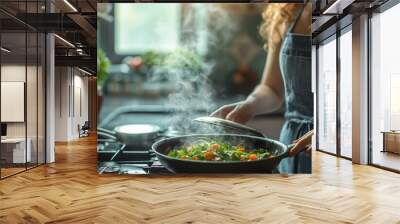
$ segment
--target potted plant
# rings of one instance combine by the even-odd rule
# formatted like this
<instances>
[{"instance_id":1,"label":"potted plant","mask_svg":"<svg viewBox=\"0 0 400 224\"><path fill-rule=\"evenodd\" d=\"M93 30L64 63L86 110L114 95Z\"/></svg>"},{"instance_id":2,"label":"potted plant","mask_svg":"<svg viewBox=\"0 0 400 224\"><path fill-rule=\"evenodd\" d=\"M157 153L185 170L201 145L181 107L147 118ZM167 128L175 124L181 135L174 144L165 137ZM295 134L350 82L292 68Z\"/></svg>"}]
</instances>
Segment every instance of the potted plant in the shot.
<instances>
[{"instance_id":1,"label":"potted plant","mask_svg":"<svg viewBox=\"0 0 400 224\"><path fill-rule=\"evenodd\" d=\"M98 49L97 52L97 91L98 95L97 99L98 105L98 112L100 110L103 98L103 90L105 82L108 76L108 71L109 67L111 64L110 60L107 57L104 51L100 49Z\"/></svg>"}]
</instances>

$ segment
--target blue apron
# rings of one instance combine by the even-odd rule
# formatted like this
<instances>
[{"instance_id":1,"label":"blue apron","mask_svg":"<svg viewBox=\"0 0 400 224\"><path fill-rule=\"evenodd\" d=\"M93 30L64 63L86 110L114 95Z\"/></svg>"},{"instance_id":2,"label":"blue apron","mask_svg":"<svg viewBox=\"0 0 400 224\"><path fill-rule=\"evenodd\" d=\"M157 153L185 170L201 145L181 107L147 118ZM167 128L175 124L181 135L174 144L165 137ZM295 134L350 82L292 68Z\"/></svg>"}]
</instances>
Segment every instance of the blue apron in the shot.
<instances>
[{"instance_id":1,"label":"blue apron","mask_svg":"<svg viewBox=\"0 0 400 224\"><path fill-rule=\"evenodd\" d=\"M295 21L290 28L281 48L280 57L280 67L284 84L285 96L285 104L286 108L285 117L286 120L282 128L280 135L280 141L286 144L291 144L295 140L299 138L309 131L313 129L313 95L311 89L312 72L311 69L311 36L296 34L291 32L295 24L299 18L303 9L301 9ZM279 172L284 173L311 173L311 155L301 152L296 156L287 158L281 161L278 167Z\"/></svg>"}]
</instances>

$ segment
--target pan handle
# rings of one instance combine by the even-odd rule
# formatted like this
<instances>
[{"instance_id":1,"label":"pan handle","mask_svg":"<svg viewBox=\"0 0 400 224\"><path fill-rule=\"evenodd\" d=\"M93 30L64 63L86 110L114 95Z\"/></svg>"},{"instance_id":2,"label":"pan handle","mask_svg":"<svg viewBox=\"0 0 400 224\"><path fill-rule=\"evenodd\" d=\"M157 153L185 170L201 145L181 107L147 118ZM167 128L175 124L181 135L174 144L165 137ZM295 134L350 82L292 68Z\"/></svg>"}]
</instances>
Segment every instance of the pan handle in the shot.
<instances>
[{"instance_id":1,"label":"pan handle","mask_svg":"<svg viewBox=\"0 0 400 224\"><path fill-rule=\"evenodd\" d=\"M291 156L295 156L299 153L303 151L308 148L311 144L312 143L311 138L314 132L312 129L311 131L309 131L301 137L294 142L295 143L290 144L287 146L289 155L293 153L291 153L295 145L295 144L300 143L304 146L303 147L299 152Z\"/></svg>"},{"instance_id":2,"label":"pan handle","mask_svg":"<svg viewBox=\"0 0 400 224\"><path fill-rule=\"evenodd\" d=\"M289 150L287 150L289 158L290 157L294 157L298 155L298 153L299 153L305 150L307 147L305 147L302 149L297 153L293 155L291 155L292 150L296 144L297 143L293 143L288 145L287 144L287 149Z\"/></svg>"}]
</instances>

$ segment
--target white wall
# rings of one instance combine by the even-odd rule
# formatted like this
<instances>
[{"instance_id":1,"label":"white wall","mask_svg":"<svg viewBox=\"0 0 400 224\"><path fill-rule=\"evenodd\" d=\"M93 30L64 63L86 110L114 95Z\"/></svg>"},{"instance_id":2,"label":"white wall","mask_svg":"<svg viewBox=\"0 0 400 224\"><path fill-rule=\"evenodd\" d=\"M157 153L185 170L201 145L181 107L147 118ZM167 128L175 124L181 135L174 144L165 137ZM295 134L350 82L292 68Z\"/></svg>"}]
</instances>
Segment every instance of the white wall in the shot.
<instances>
[{"instance_id":1,"label":"white wall","mask_svg":"<svg viewBox=\"0 0 400 224\"><path fill-rule=\"evenodd\" d=\"M11 65L2 65L1 68L1 80L4 81L18 81L25 82L25 76L26 72L25 69L26 69L25 65L13 65L9 64ZM23 122L10 122L12 123L7 123L7 137L25 137L25 123ZM6 110L6 108L1 108L1 110Z\"/></svg>"},{"instance_id":2,"label":"white wall","mask_svg":"<svg viewBox=\"0 0 400 224\"><path fill-rule=\"evenodd\" d=\"M54 112L55 118L55 141L68 141L68 134L69 130L68 121L67 117L69 116L68 111L69 106L68 103L69 98L68 93L68 88L70 81L68 74L68 70L69 71L67 67L56 67L55 70L55 114Z\"/></svg>"},{"instance_id":3,"label":"white wall","mask_svg":"<svg viewBox=\"0 0 400 224\"><path fill-rule=\"evenodd\" d=\"M28 82L29 86L36 86L36 80L32 80L31 74L36 74L36 67L32 66L25 67L25 65L11 64L1 65L1 81L5 82L10 81L26 82L25 78L26 72L26 68L28 73ZM8 137L25 137L25 122L7 122L7 133ZM36 88L27 88L27 103L31 108L27 112L32 112L32 107L36 107ZM31 127L36 130L36 121L37 117L36 113L28 113L27 118L29 123L27 128ZM1 108L1 110L7 110L7 108ZM35 111L37 110L33 108Z\"/></svg>"},{"instance_id":4,"label":"white wall","mask_svg":"<svg viewBox=\"0 0 400 224\"><path fill-rule=\"evenodd\" d=\"M44 136L45 132L44 127L45 123L44 116L44 88L43 90L44 83L42 69L41 67L31 66L27 66L19 64L3 64L1 67L1 81L22 82L26 83L26 108L25 105L21 108L24 114L26 109L27 120L22 122L6 122L7 126L7 138L24 138L25 134L30 141L30 147L32 151L32 161L35 162L37 157L40 163L44 163L44 154L45 147ZM10 110L10 108L3 108L0 110ZM2 98L7 96L2 95ZM28 80L25 80L26 76ZM38 152L39 156L36 156Z\"/></svg>"},{"instance_id":5,"label":"white wall","mask_svg":"<svg viewBox=\"0 0 400 224\"><path fill-rule=\"evenodd\" d=\"M67 141L79 138L78 125L83 125L84 122L88 120L88 78L82 75L85 75L75 68L67 67L56 67L56 76L55 109L56 128L55 137L55 141Z\"/></svg>"}]
</instances>

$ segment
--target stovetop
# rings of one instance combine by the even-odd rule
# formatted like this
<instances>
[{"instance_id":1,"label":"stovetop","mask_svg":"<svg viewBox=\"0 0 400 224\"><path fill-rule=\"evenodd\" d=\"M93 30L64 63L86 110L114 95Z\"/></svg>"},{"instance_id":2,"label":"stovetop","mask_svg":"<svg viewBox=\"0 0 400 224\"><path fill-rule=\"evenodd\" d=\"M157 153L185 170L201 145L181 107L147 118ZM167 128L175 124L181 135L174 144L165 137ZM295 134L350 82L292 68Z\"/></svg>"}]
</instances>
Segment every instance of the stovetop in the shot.
<instances>
[{"instance_id":1,"label":"stovetop","mask_svg":"<svg viewBox=\"0 0 400 224\"><path fill-rule=\"evenodd\" d=\"M158 137L150 141L141 141L133 145L127 145L118 141L117 139L99 137L97 149L98 155L98 173L138 174L165 174L170 173L158 160L155 154L152 150L151 147L153 143L164 138L176 136L178 132L171 130L170 128L165 131L159 133ZM112 133L112 131L107 130L100 130L100 136L103 131Z\"/></svg>"},{"instance_id":2,"label":"stovetop","mask_svg":"<svg viewBox=\"0 0 400 224\"><path fill-rule=\"evenodd\" d=\"M98 173L108 173L106 172L125 174L159 174L170 173L158 160L155 154L151 149L153 143L164 138L179 136L189 132L182 133L174 128L171 122L179 113L164 106L156 105L144 105L136 106L129 104L133 106L126 106L116 107L106 112L102 111L102 115L99 119L98 127L98 144L97 148L98 156ZM113 131L116 127L128 124L147 124L159 126L161 130L156 138L149 141L139 141L133 145L127 145L116 137L116 133ZM185 117L185 119L190 119L209 114L205 111L195 111L189 115L193 117Z\"/></svg>"},{"instance_id":3,"label":"stovetop","mask_svg":"<svg viewBox=\"0 0 400 224\"><path fill-rule=\"evenodd\" d=\"M102 110L98 125L98 169L99 173L103 173L108 172L126 174L149 174L170 173L158 160L155 154L151 149L153 143L161 139L189 134L210 133L209 126L201 123L192 122L194 118L206 116L211 112L198 108L187 111L161 105L136 105L132 102L126 106L117 106L107 111ZM157 137L146 142L141 140L130 145L122 141L130 141L125 138L118 138L114 130L118 127L133 124L140 124L155 125L159 126L160 130ZM217 133L221 133L220 129Z\"/></svg>"}]
</instances>

